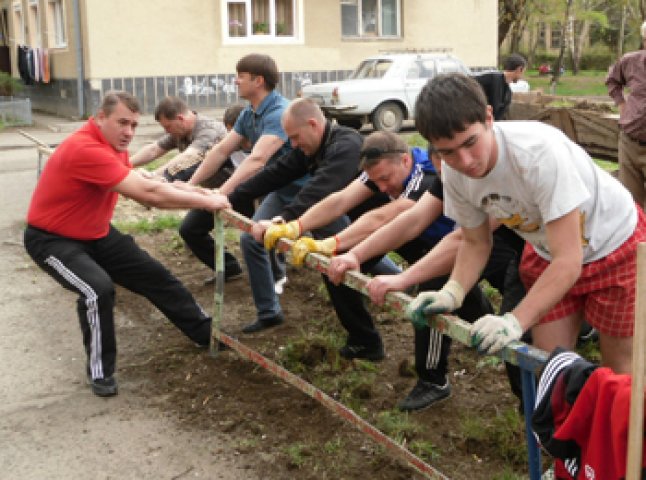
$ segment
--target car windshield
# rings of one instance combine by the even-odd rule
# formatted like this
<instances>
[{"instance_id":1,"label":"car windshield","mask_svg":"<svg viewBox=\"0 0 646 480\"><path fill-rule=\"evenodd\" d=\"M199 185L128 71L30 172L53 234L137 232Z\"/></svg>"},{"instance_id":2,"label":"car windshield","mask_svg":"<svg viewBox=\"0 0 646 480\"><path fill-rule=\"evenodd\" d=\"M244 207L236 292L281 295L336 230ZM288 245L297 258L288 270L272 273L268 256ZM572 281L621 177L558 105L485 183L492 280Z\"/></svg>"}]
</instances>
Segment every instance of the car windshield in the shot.
<instances>
[{"instance_id":1,"label":"car windshield","mask_svg":"<svg viewBox=\"0 0 646 480\"><path fill-rule=\"evenodd\" d=\"M391 66L393 62L392 60L376 59L363 61L349 78L353 79L382 78Z\"/></svg>"}]
</instances>

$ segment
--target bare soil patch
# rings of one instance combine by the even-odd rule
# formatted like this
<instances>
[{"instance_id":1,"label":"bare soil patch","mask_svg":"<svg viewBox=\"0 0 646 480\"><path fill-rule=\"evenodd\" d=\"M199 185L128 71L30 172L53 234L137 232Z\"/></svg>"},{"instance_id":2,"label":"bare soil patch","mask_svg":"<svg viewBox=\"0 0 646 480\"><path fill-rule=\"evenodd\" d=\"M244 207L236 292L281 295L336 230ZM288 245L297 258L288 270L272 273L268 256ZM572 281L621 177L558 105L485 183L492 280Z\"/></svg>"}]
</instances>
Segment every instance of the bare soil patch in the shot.
<instances>
[{"instance_id":1,"label":"bare soil patch","mask_svg":"<svg viewBox=\"0 0 646 480\"><path fill-rule=\"evenodd\" d=\"M396 414L395 403L406 395L416 381L411 372L413 334L411 324L388 309L372 308L385 344L387 359L373 366L339 359L335 349L320 339L328 335L344 338L343 332L326 297L319 274L291 267L287 286L281 300L286 320L283 325L252 335L241 334L240 329L256 317L246 276L226 284L223 329L262 354L297 371L300 375L355 409L363 418L401 440L433 466L451 478L487 479L498 478L518 478L527 472L522 422L516 413L517 403L509 389L503 367L455 343L450 364L453 395L449 400L421 412L405 415ZM133 390L121 393L141 396L149 405L174 418L182 427L228 434L229 445L213 444L213 454L232 448L254 476L269 479L416 479L421 475L315 401L230 350L220 353L216 359L189 343L148 302L124 290L118 290L119 376L132 380ZM138 243L175 273L209 312L213 306L213 286L204 282L211 272L182 247L175 231L135 235ZM117 219L138 218L159 214L122 200L117 211Z\"/></svg>"}]
</instances>

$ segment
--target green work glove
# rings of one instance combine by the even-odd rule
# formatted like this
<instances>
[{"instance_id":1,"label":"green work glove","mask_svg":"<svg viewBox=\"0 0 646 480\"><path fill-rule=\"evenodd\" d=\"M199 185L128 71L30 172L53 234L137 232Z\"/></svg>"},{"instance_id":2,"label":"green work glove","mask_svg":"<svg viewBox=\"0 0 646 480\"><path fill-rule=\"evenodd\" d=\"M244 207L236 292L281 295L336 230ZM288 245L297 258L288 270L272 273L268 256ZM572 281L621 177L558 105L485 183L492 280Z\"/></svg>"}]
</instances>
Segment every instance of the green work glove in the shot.
<instances>
[{"instance_id":1,"label":"green work glove","mask_svg":"<svg viewBox=\"0 0 646 480\"><path fill-rule=\"evenodd\" d=\"M280 238L287 238L291 240L297 239L301 233L301 228L298 219L287 223L275 223L269 226L265 232L264 237L264 245L267 250L273 249Z\"/></svg>"},{"instance_id":2,"label":"green work glove","mask_svg":"<svg viewBox=\"0 0 646 480\"><path fill-rule=\"evenodd\" d=\"M427 314L447 313L457 309L461 306L464 298L464 291L461 285L457 282L453 280L449 280L441 290L424 292L418 294L414 300L410 302L406 310L406 315L417 329L421 329L428 326Z\"/></svg>"},{"instance_id":3,"label":"green work glove","mask_svg":"<svg viewBox=\"0 0 646 480\"><path fill-rule=\"evenodd\" d=\"M315 240L309 237L303 237L297 240L292 247L292 264L296 266L301 266L304 262L306 255L310 253L320 253L327 256L333 256L336 252L338 244L337 236L333 236L322 240Z\"/></svg>"},{"instance_id":4,"label":"green work glove","mask_svg":"<svg viewBox=\"0 0 646 480\"><path fill-rule=\"evenodd\" d=\"M480 353L493 354L497 353L510 343L520 339L523 333L522 328L515 316L511 313L507 313L501 316L493 315L486 315L477 320L470 328L470 332L473 344Z\"/></svg>"}]
</instances>

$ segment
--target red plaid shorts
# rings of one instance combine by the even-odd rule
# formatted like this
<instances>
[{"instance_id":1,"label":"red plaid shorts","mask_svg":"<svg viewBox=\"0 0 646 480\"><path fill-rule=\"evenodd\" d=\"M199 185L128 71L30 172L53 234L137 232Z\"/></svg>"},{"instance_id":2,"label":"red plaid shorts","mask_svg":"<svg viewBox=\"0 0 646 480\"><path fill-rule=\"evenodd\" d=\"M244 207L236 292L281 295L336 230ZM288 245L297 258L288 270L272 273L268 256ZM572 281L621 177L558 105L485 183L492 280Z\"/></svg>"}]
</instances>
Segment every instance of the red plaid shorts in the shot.
<instances>
[{"instance_id":1,"label":"red plaid shorts","mask_svg":"<svg viewBox=\"0 0 646 480\"><path fill-rule=\"evenodd\" d=\"M646 216L640 207L636 206L638 213L638 222L634 232L628 240L608 256L584 265L579 279L564 297L544 316L540 319L539 323L546 323L560 319L576 312L583 311L587 322L603 334L616 337L629 337L633 335L635 300L636 270L636 258L637 244L646 241ZM539 256L528 242L523 252L519 272L522 280L528 291L550 263Z\"/></svg>"}]
</instances>

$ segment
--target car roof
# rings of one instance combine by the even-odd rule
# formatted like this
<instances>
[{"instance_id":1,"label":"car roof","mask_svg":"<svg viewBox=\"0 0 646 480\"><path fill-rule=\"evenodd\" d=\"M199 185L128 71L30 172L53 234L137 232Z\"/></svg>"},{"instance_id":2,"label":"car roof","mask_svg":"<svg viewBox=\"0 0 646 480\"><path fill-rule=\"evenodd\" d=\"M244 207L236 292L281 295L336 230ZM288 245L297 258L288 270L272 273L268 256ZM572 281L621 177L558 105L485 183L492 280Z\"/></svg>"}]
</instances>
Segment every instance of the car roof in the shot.
<instances>
[{"instance_id":1,"label":"car roof","mask_svg":"<svg viewBox=\"0 0 646 480\"><path fill-rule=\"evenodd\" d=\"M364 58L364 61L368 60L391 59L392 60L404 58L452 58L456 59L458 58L449 53L441 52L412 52L408 53L385 53L373 55Z\"/></svg>"}]
</instances>

